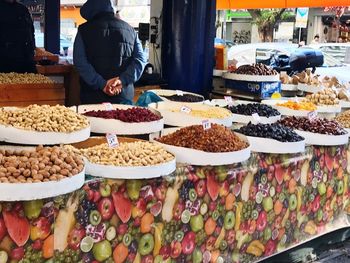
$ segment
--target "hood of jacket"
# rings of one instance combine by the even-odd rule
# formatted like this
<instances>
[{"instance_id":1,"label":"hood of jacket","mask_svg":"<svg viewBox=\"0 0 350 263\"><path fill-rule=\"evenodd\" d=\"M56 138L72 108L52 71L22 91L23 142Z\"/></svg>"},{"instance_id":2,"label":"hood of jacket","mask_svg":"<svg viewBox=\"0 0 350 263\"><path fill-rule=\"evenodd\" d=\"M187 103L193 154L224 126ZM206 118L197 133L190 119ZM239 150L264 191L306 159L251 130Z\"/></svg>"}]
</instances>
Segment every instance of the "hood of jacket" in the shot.
<instances>
[{"instance_id":1,"label":"hood of jacket","mask_svg":"<svg viewBox=\"0 0 350 263\"><path fill-rule=\"evenodd\" d=\"M101 13L106 13L106 12L110 13L114 13L114 10L111 4L111 1L109 0L89 0L81 7L80 12L81 16L88 21L92 19L97 15Z\"/></svg>"}]
</instances>

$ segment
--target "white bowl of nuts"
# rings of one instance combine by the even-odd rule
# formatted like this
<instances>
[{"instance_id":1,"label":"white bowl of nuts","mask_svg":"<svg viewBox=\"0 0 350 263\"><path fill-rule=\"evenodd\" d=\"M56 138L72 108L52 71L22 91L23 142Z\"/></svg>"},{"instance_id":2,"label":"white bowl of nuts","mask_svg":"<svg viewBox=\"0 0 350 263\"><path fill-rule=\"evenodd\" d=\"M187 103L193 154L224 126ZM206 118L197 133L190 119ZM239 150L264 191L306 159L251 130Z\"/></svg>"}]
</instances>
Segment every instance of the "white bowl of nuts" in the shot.
<instances>
[{"instance_id":1,"label":"white bowl of nuts","mask_svg":"<svg viewBox=\"0 0 350 263\"><path fill-rule=\"evenodd\" d=\"M156 178L168 175L172 173L176 170L176 161L174 155L168 152L162 147L155 143L122 137L118 138L119 145L114 148L107 146L105 138L95 137L96 138L91 138L85 142L72 146L65 146L67 149L80 154L86 159L86 174L93 176L114 179L145 179Z\"/></svg>"},{"instance_id":2,"label":"white bowl of nuts","mask_svg":"<svg viewBox=\"0 0 350 263\"><path fill-rule=\"evenodd\" d=\"M36 148L32 147L1 146L0 151L0 201L17 201L41 199L54 197L72 192L82 187L85 181L85 167L83 159L78 155L68 152L57 146L49 148L40 146Z\"/></svg>"},{"instance_id":3,"label":"white bowl of nuts","mask_svg":"<svg viewBox=\"0 0 350 263\"><path fill-rule=\"evenodd\" d=\"M46 145L63 144L74 143L86 140L90 135L90 125L88 119L63 106L33 105L24 108L0 108L0 140L5 142L29 145L36 145L41 144Z\"/></svg>"}]
</instances>

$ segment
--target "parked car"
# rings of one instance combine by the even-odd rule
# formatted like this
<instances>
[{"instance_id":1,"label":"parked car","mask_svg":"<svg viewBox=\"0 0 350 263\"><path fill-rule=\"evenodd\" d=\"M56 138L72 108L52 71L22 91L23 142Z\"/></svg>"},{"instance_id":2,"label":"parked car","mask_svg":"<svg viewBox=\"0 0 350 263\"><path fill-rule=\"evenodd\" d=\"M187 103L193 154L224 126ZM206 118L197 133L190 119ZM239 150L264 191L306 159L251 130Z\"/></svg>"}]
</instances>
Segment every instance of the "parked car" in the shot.
<instances>
[{"instance_id":1,"label":"parked car","mask_svg":"<svg viewBox=\"0 0 350 263\"><path fill-rule=\"evenodd\" d=\"M61 34L60 39L60 55L65 55L65 49L67 53L69 49L70 50L73 49L73 43L67 39L63 36ZM44 47L44 34L42 33L35 33L35 37L36 47Z\"/></svg>"},{"instance_id":2,"label":"parked car","mask_svg":"<svg viewBox=\"0 0 350 263\"><path fill-rule=\"evenodd\" d=\"M292 53L298 48L298 44L278 43L257 43L253 44L238 45L230 48L228 52L228 57L229 63L235 62L238 66L246 64L251 64L259 62L262 62L269 65L269 61L273 55L284 55L288 56ZM323 51L324 59L324 63L322 67L317 67L316 72L318 74L322 77L329 76L334 76L338 78L341 82L350 82L350 65L346 65L334 57ZM304 48L311 48L309 47L301 47Z\"/></svg>"},{"instance_id":3,"label":"parked car","mask_svg":"<svg viewBox=\"0 0 350 263\"><path fill-rule=\"evenodd\" d=\"M311 44L310 47L321 50L323 53L327 54L336 58L343 63L348 64L350 64L350 43L320 43L318 44Z\"/></svg>"}]
</instances>

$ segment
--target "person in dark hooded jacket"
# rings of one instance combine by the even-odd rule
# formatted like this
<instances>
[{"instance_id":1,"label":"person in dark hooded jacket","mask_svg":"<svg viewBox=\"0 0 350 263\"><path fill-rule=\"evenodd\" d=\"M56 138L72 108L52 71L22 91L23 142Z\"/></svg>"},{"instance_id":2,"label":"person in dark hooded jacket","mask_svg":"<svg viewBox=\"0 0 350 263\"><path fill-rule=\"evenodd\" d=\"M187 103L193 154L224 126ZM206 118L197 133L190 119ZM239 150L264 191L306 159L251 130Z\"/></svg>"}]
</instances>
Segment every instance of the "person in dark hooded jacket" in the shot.
<instances>
[{"instance_id":1,"label":"person in dark hooded jacket","mask_svg":"<svg viewBox=\"0 0 350 263\"><path fill-rule=\"evenodd\" d=\"M74 53L73 55L74 63L81 77L81 89L80 96L82 104L96 104L105 102L131 104L134 96L134 88L133 84L141 77L146 63L146 58L136 32L130 25L120 19L116 18L110 0L88 0L82 7L80 11L81 15L88 21L80 26L74 44Z\"/></svg>"},{"instance_id":2,"label":"person in dark hooded jacket","mask_svg":"<svg viewBox=\"0 0 350 263\"><path fill-rule=\"evenodd\" d=\"M14 0L0 0L0 72L7 73L11 72L24 73L26 72L31 73L36 73L36 68L34 60L35 45L34 30L33 22L30 14L26 6L23 5Z\"/></svg>"}]
</instances>

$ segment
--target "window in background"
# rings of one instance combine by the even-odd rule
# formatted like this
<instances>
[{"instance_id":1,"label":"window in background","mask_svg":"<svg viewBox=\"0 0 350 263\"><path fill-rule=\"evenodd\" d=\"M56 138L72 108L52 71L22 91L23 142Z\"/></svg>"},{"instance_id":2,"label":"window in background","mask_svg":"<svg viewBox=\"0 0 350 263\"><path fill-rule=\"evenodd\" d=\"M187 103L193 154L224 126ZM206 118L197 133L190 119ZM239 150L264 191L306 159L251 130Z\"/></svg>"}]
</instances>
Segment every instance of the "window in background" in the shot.
<instances>
[{"instance_id":1,"label":"window in background","mask_svg":"<svg viewBox=\"0 0 350 263\"><path fill-rule=\"evenodd\" d=\"M119 0L118 3L118 10L120 10L119 15L120 13L121 19L122 19L127 22L132 26L137 29L140 22L141 23L149 23L150 19L150 4L151 4L150 0Z\"/></svg>"},{"instance_id":2,"label":"window in background","mask_svg":"<svg viewBox=\"0 0 350 263\"><path fill-rule=\"evenodd\" d=\"M45 17L45 0L20 0L19 2L25 5L31 13L35 30L35 36L36 46L39 47L44 47L44 37Z\"/></svg>"}]
</instances>

